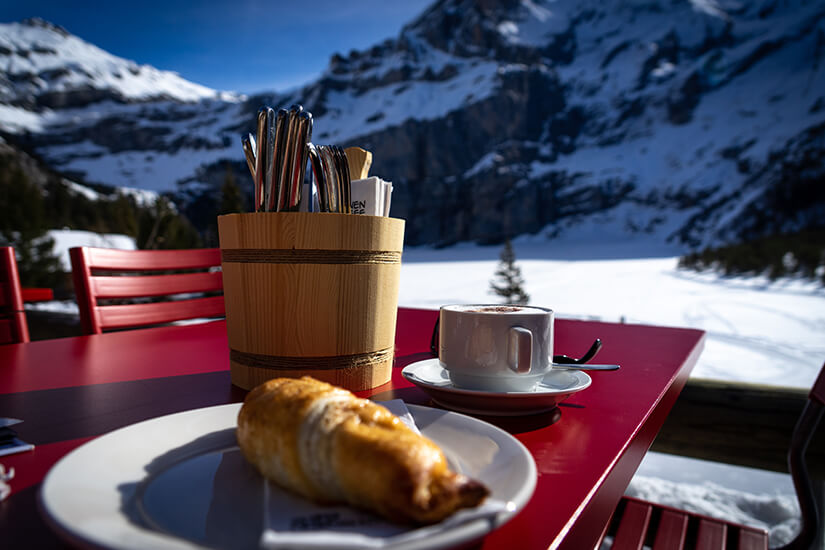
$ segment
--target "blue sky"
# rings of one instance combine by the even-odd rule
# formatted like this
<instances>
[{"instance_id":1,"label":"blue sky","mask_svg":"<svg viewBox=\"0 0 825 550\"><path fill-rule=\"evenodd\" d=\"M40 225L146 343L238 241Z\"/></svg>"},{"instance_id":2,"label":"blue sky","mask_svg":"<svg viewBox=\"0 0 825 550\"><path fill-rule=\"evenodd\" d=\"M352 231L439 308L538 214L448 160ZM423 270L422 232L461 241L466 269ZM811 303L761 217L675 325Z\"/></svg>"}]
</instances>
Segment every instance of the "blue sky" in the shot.
<instances>
[{"instance_id":1,"label":"blue sky","mask_svg":"<svg viewBox=\"0 0 825 550\"><path fill-rule=\"evenodd\" d=\"M323 71L333 53L365 48L397 35L403 25L418 15L435 0L290 0L266 2L261 0L114 1L100 2L61 0L0 0L0 22L18 21L30 17L40 17L59 25L85 40L115 55L160 68L177 72L186 79L217 89L247 92L282 89L309 81Z\"/></svg>"}]
</instances>

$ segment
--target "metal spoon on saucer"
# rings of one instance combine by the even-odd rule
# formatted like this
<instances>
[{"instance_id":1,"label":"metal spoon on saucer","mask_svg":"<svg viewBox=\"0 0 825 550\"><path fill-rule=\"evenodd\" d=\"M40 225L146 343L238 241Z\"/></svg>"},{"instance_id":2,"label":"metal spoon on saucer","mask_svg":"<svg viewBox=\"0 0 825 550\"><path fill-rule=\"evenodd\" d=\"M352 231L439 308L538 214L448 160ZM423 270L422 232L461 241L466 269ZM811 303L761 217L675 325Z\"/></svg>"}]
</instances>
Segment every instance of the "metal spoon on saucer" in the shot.
<instances>
[{"instance_id":1,"label":"metal spoon on saucer","mask_svg":"<svg viewBox=\"0 0 825 550\"><path fill-rule=\"evenodd\" d=\"M614 371L620 369L620 365L610 364L571 364L553 363L552 366L553 370L559 369L560 370L569 370L592 371Z\"/></svg>"}]
</instances>

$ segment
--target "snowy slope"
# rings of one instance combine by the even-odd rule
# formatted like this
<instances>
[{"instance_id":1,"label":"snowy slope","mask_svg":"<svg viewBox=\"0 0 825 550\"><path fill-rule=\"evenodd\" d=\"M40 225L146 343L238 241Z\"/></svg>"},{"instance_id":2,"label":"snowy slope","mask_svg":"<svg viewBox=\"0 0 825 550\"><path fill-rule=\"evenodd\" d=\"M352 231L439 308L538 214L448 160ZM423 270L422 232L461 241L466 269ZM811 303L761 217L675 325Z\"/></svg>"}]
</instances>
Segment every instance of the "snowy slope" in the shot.
<instances>
[{"instance_id":1,"label":"snowy slope","mask_svg":"<svg viewBox=\"0 0 825 550\"><path fill-rule=\"evenodd\" d=\"M84 41L61 28L39 19L30 19L19 23L0 24L0 99L4 103L14 105L48 104L48 98L58 94L91 89L108 92L124 100L143 100L163 98L186 102L195 102L203 99L220 97L219 92L188 81L173 73L138 64L112 55Z\"/></svg>"},{"instance_id":2,"label":"snowy slope","mask_svg":"<svg viewBox=\"0 0 825 550\"><path fill-rule=\"evenodd\" d=\"M188 81L175 74L114 56L52 24L38 19L31 19L18 23L0 24L0 129L12 133L30 133L36 149L54 168L93 182L155 190L171 190L179 179L191 178L202 165L235 154L238 132L225 130L240 119L243 96L229 92L220 92Z\"/></svg>"},{"instance_id":3,"label":"snowy slope","mask_svg":"<svg viewBox=\"0 0 825 550\"><path fill-rule=\"evenodd\" d=\"M210 190L221 183L228 162L240 181L248 181L239 138L254 127L255 112L261 104L283 106L299 101L315 115L313 142L364 146L374 153L373 173L394 181L394 214L407 219L407 243L499 242L504 236L529 233L553 239L597 225L615 234L656 238L684 249L756 236L760 232L798 229L821 219L825 206L819 194L797 211L782 195L804 195L822 175L825 152L825 5L815 1L658 0L638 2L519 0L440 0L407 25L396 38L344 56L336 54L319 80L289 94L246 98L210 91L173 75L118 59L45 22L10 24L0 29L0 59L6 65L0 80L0 129L19 134L57 169L91 181L159 190Z\"/></svg>"}]
</instances>

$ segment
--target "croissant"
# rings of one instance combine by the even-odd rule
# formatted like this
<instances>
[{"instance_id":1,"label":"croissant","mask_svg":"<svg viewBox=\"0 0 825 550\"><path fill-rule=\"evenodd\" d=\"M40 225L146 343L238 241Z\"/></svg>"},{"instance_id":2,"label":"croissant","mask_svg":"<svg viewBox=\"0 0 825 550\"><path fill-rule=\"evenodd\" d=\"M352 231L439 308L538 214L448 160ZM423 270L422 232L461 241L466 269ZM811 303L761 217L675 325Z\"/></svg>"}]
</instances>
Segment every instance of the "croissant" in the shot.
<instances>
[{"instance_id":1,"label":"croissant","mask_svg":"<svg viewBox=\"0 0 825 550\"><path fill-rule=\"evenodd\" d=\"M346 503L375 512L392 521L411 524L426 524L439 522L460 508L474 507L482 502L490 491L481 483L450 470L442 451L430 440L416 433L383 407L366 399L357 398L348 391L308 377L298 379L280 378L270 380L252 390L247 396L238 416L237 439L243 455L265 477L285 488L322 504Z\"/></svg>"}]
</instances>

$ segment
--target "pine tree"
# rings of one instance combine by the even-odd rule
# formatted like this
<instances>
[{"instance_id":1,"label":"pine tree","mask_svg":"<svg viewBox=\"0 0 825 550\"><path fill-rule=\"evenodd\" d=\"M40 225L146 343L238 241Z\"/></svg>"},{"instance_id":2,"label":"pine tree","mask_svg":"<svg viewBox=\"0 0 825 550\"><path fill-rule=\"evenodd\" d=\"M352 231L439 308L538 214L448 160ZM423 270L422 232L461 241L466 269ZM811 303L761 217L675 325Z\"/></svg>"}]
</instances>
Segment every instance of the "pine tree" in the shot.
<instances>
[{"instance_id":1,"label":"pine tree","mask_svg":"<svg viewBox=\"0 0 825 550\"><path fill-rule=\"evenodd\" d=\"M227 164L226 168L226 172L223 185L221 189L221 196L218 211L218 215L243 212L244 208L243 203L243 198L234 176L231 165Z\"/></svg>"},{"instance_id":2,"label":"pine tree","mask_svg":"<svg viewBox=\"0 0 825 550\"><path fill-rule=\"evenodd\" d=\"M515 262L515 254L509 238L505 244L500 256L500 262L490 286L493 294L503 297L508 304L527 304L530 298L523 288L524 282L520 269Z\"/></svg>"},{"instance_id":3,"label":"pine tree","mask_svg":"<svg viewBox=\"0 0 825 550\"><path fill-rule=\"evenodd\" d=\"M0 159L0 246L11 246L15 248L21 282L25 286L40 286L54 288L62 284L63 278L62 266L53 251L54 241L47 233L48 226L44 206L43 192L37 185L33 184L18 165L7 157Z\"/></svg>"},{"instance_id":4,"label":"pine tree","mask_svg":"<svg viewBox=\"0 0 825 550\"><path fill-rule=\"evenodd\" d=\"M203 245L201 239L188 220L179 214L175 206L165 196L159 196L151 208L143 209L138 219L138 225L137 244L139 249L174 249L197 248Z\"/></svg>"},{"instance_id":5,"label":"pine tree","mask_svg":"<svg viewBox=\"0 0 825 550\"><path fill-rule=\"evenodd\" d=\"M233 170L231 165L227 163L224 181L221 187L219 196L213 199L214 201L209 211L214 213L203 232L203 236L206 246L217 247L219 240L218 236L217 217L221 215L233 213L239 213L244 211L244 205L243 196L239 187L236 182Z\"/></svg>"}]
</instances>

